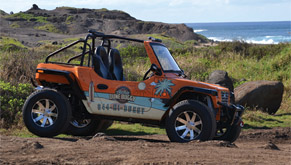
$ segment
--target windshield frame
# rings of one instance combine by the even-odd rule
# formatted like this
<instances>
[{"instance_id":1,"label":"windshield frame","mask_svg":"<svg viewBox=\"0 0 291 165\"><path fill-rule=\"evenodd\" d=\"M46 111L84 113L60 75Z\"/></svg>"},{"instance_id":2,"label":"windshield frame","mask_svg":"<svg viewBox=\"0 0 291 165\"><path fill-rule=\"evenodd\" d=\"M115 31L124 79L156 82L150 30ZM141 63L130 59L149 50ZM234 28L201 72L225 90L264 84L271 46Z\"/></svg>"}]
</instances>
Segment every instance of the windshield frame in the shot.
<instances>
[{"instance_id":1,"label":"windshield frame","mask_svg":"<svg viewBox=\"0 0 291 165\"><path fill-rule=\"evenodd\" d=\"M162 72L169 73L182 73L183 71L178 64L175 59L170 52L166 46L162 44L156 43L150 43L150 45L156 57L156 58L160 65L162 70L164 71ZM170 60L172 59L172 62L174 62L178 68L180 70L165 70L159 58L159 57L155 51L154 47L152 46L160 46L164 48L169 52L168 55L170 55L171 59Z\"/></svg>"}]
</instances>

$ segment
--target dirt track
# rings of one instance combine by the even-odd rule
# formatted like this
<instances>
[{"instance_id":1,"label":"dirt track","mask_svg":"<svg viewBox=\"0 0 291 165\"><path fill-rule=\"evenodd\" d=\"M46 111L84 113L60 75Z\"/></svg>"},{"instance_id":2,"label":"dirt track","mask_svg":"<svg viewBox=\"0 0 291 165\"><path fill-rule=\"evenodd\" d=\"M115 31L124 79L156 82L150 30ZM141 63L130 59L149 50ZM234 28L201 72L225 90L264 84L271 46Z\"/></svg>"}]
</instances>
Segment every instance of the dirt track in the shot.
<instances>
[{"instance_id":1,"label":"dirt track","mask_svg":"<svg viewBox=\"0 0 291 165\"><path fill-rule=\"evenodd\" d=\"M70 138L21 138L17 137L0 135L0 164L278 164L291 164L291 128L278 128L266 130L254 130L244 131L238 140L232 145L222 141L194 142L182 144L180 143L170 143L166 135L123 136L105 136L81 138L76 137Z\"/></svg>"}]
</instances>

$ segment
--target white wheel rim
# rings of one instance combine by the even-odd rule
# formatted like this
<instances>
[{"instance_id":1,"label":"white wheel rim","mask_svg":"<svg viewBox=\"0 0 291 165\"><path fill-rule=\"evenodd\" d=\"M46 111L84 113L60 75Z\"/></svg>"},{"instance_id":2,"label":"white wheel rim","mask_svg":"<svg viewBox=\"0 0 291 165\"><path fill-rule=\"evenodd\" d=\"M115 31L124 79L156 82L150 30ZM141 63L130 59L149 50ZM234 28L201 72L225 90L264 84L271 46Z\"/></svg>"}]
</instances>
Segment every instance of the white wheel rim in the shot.
<instances>
[{"instance_id":1,"label":"white wheel rim","mask_svg":"<svg viewBox=\"0 0 291 165\"><path fill-rule=\"evenodd\" d=\"M83 120L74 120L70 122L73 126L79 128L83 128L87 126L91 123L91 119L85 119Z\"/></svg>"},{"instance_id":2,"label":"white wheel rim","mask_svg":"<svg viewBox=\"0 0 291 165\"><path fill-rule=\"evenodd\" d=\"M201 134L203 126L202 121L199 115L196 113L192 111L184 111L177 116L175 123L175 130L177 134L180 138L184 140L188 140L188 141L197 139L200 134Z\"/></svg>"},{"instance_id":3,"label":"white wheel rim","mask_svg":"<svg viewBox=\"0 0 291 165\"><path fill-rule=\"evenodd\" d=\"M52 126L56 121L58 117L58 109L56 105L52 100L47 99L43 99L38 101L32 107L31 115L33 122L38 126L43 128Z\"/></svg>"}]
</instances>

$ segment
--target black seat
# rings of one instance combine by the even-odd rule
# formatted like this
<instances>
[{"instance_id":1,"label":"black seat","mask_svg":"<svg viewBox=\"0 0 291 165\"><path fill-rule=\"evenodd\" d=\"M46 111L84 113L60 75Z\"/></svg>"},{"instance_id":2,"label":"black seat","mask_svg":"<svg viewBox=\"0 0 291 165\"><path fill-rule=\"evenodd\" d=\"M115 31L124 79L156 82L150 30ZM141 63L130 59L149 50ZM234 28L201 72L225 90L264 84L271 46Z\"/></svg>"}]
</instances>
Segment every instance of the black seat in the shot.
<instances>
[{"instance_id":1,"label":"black seat","mask_svg":"<svg viewBox=\"0 0 291 165\"><path fill-rule=\"evenodd\" d=\"M125 80L123 74L123 70L121 58L119 51L116 49L111 49L109 55L109 70L112 75L113 79L116 80L124 81Z\"/></svg>"},{"instance_id":2,"label":"black seat","mask_svg":"<svg viewBox=\"0 0 291 165\"><path fill-rule=\"evenodd\" d=\"M104 64L108 71L109 69L109 60L108 55L105 48L103 46L99 46L96 51L97 53L99 51L99 53L98 53L100 56ZM98 49L99 47L99 50Z\"/></svg>"},{"instance_id":3,"label":"black seat","mask_svg":"<svg viewBox=\"0 0 291 165\"><path fill-rule=\"evenodd\" d=\"M107 68L103 61L102 56L104 59L107 55L105 48L102 46L98 46L94 55L93 56L92 60L95 72L100 76L106 79L112 79L112 77L110 73L109 74L108 66ZM108 58L107 57L107 67L109 64Z\"/></svg>"}]
</instances>

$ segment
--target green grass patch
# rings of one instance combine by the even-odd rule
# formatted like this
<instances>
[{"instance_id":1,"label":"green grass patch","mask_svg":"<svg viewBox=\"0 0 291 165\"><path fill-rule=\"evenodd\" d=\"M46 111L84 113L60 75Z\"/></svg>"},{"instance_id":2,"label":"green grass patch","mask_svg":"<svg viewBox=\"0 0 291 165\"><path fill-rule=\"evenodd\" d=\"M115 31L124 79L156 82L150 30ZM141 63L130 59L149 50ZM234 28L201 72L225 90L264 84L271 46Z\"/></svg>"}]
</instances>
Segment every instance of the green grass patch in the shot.
<instances>
[{"instance_id":1,"label":"green grass patch","mask_svg":"<svg viewBox=\"0 0 291 165\"><path fill-rule=\"evenodd\" d=\"M291 127L291 113L281 112L283 111L278 111L276 115L269 115L269 114L258 111L253 111L247 110L243 116L243 120L245 124L245 129L254 129L265 128L284 127Z\"/></svg>"},{"instance_id":2,"label":"green grass patch","mask_svg":"<svg viewBox=\"0 0 291 165\"><path fill-rule=\"evenodd\" d=\"M16 39L8 37L0 37L0 51L19 51L21 49L26 48L23 44ZM0 58L1 60L1 55Z\"/></svg>"},{"instance_id":3,"label":"green grass patch","mask_svg":"<svg viewBox=\"0 0 291 165\"><path fill-rule=\"evenodd\" d=\"M144 135L161 134L166 134L165 129L160 128L156 127L142 126L144 125L138 124L128 124L117 122L116 122L109 128L108 129L105 133L108 135Z\"/></svg>"},{"instance_id":4,"label":"green grass patch","mask_svg":"<svg viewBox=\"0 0 291 165\"><path fill-rule=\"evenodd\" d=\"M16 22L13 23L9 26L12 28L20 28L20 25Z\"/></svg>"},{"instance_id":5,"label":"green grass patch","mask_svg":"<svg viewBox=\"0 0 291 165\"><path fill-rule=\"evenodd\" d=\"M9 37L0 37L0 47L7 45L8 45L12 44L22 48L26 48L25 47L21 42L16 39Z\"/></svg>"},{"instance_id":6,"label":"green grass patch","mask_svg":"<svg viewBox=\"0 0 291 165\"><path fill-rule=\"evenodd\" d=\"M74 16L69 16L67 17L65 22L67 23L65 24L72 24L74 20Z\"/></svg>"},{"instance_id":7,"label":"green grass patch","mask_svg":"<svg viewBox=\"0 0 291 165\"><path fill-rule=\"evenodd\" d=\"M34 16L36 15L21 12L20 13L16 13L11 15L4 16L7 18L20 18L30 22L31 21L39 22L43 23L47 23L48 21L47 22L47 17L41 16Z\"/></svg>"},{"instance_id":8,"label":"green grass patch","mask_svg":"<svg viewBox=\"0 0 291 165\"><path fill-rule=\"evenodd\" d=\"M48 32L57 33L61 33L61 31L56 27L52 24L46 24L42 26L38 26L33 29L48 31Z\"/></svg>"}]
</instances>

